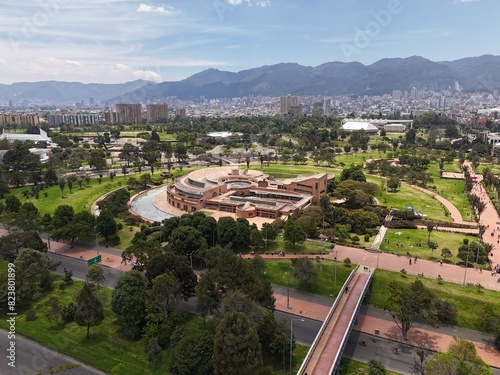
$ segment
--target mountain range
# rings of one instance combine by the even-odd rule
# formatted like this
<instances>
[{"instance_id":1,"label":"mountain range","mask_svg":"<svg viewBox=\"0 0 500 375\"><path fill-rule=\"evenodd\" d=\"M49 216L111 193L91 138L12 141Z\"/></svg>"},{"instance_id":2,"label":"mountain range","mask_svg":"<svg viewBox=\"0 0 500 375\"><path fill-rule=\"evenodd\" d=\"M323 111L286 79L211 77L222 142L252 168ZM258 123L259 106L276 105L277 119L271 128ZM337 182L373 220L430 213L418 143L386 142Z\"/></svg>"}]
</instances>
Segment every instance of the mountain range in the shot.
<instances>
[{"instance_id":1,"label":"mountain range","mask_svg":"<svg viewBox=\"0 0 500 375\"><path fill-rule=\"evenodd\" d=\"M65 82L51 81L28 83L16 83L9 85L0 85L0 102L27 100L31 102L48 102L64 104L85 101L92 97L97 102L112 104L116 103L164 101L166 97L174 96L180 99L198 99L201 95L208 99L250 96L279 96L287 94L300 95L325 95L329 96L342 95L381 95L390 93L394 90L432 90L437 91L450 90L460 90L466 92L489 92L500 89L500 56L484 55L477 57L470 57L452 61L435 62L419 56L404 58L386 58L369 65L364 65L358 62L330 62L314 67L303 66L295 63L283 63L234 72L209 69L193 75L181 81L156 83L140 80L119 84L85 84L74 82Z\"/></svg>"}]
</instances>

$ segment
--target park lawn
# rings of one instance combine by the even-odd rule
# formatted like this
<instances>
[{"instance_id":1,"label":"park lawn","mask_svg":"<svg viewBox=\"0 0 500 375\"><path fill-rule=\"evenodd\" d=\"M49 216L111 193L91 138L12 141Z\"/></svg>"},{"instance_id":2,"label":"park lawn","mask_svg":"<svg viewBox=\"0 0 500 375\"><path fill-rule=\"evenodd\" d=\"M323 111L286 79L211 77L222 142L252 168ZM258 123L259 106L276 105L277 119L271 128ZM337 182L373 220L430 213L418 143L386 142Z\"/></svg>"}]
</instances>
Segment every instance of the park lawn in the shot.
<instances>
[{"instance_id":1,"label":"park lawn","mask_svg":"<svg viewBox=\"0 0 500 375\"><path fill-rule=\"evenodd\" d=\"M329 297L336 296L340 290L343 284L355 266L354 263L347 267L341 262L335 262L331 260L321 260L317 259L312 261L317 271L318 277L314 284L307 288L300 288L292 273L289 278L289 287L293 289L302 290L307 292ZM266 272L266 276L271 283L283 286L287 286L288 274L292 260L280 257L279 259L264 259L267 266Z\"/></svg>"},{"instance_id":2,"label":"park lawn","mask_svg":"<svg viewBox=\"0 0 500 375\"><path fill-rule=\"evenodd\" d=\"M500 311L500 302L497 291L484 289L479 293L474 285L468 285L464 288L459 284L444 282L440 284L434 279L418 277L428 289L429 288L438 298L453 302L458 307L458 317L456 325L465 328L478 331L485 332L484 328L481 326L479 318L481 307L487 304L491 306L494 311ZM386 307L386 302L389 297L389 293L388 286L390 282L395 281L407 284L415 281L417 277L410 275L403 277L398 273L377 269L374 274L374 276L369 292L365 298L364 303L383 309Z\"/></svg>"},{"instance_id":3,"label":"park lawn","mask_svg":"<svg viewBox=\"0 0 500 375\"><path fill-rule=\"evenodd\" d=\"M500 172L500 165L496 164L481 163L475 170L476 174L482 174L485 168L489 168L494 175L498 175Z\"/></svg>"},{"instance_id":4,"label":"park lawn","mask_svg":"<svg viewBox=\"0 0 500 375\"><path fill-rule=\"evenodd\" d=\"M445 215L445 209L440 202L439 202L431 196L411 187L402 184L395 193L387 191L379 191L377 197L379 200L381 205L386 205L401 210L405 210L407 206L412 206L415 211L428 215L428 218L444 221L450 220L448 216ZM371 182L381 186L383 178L369 175L371 176L367 176L367 182Z\"/></svg>"},{"instance_id":5,"label":"park lawn","mask_svg":"<svg viewBox=\"0 0 500 375\"><path fill-rule=\"evenodd\" d=\"M141 229L137 226L128 226L123 220L119 218L115 218L116 222L118 223L122 223L123 227L122 229L118 231L118 235L120 239L120 243L117 245L112 247L119 249L125 250L127 248L132 245L132 240L134 237L135 233L139 232L140 230ZM103 245L104 243L104 239L102 239Z\"/></svg>"},{"instance_id":6,"label":"park lawn","mask_svg":"<svg viewBox=\"0 0 500 375\"><path fill-rule=\"evenodd\" d=\"M350 167L353 165L359 165L363 166L368 160L373 159L383 159L387 158L386 154L380 152L376 150L372 151L360 151L353 153L346 153L335 156L335 160L337 165L343 163L346 167Z\"/></svg>"},{"instance_id":7,"label":"park lawn","mask_svg":"<svg viewBox=\"0 0 500 375\"><path fill-rule=\"evenodd\" d=\"M58 280L54 284L54 289L32 305L38 318L30 322L26 321L25 315L26 309L18 311L16 331L22 335L39 342L52 349L56 350L109 373L114 368L119 375L168 374L168 362L170 355L170 349L164 350L161 362L156 366L152 366L148 363L144 340L132 340L123 335L116 320L116 316L111 310L110 303L112 290L102 287L99 292L94 293L99 296L104 307L105 318L99 326L90 328L90 338L85 340L86 328L79 326L73 322L65 324L60 321L51 323L45 316L50 309L47 302L53 297L58 298L60 306L65 306L71 301L76 302L77 294L83 286L83 282L76 281L67 285L64 290L59 290L59 285L63 283L60 276L54 276ZM204 324L202 318L194 314L184 313L180 325L191 332L202 329ZM7 325L5 319L0 322L0 327L5 329Z\"/></svg>"},{"instance_id":8,"label":"park lawn","mask_svg":"<svg viewBox=\"0 0 500 375\"><path fill-rule=\"evenodd\" d=\"M324 166L300 165L294 165L290 164L284 165L275 164L271 164L268 166L263 166L262 171L277 178L288 178L303 174L329 173L332 173L332 169ZM260 170L260 165L251 165L254 169Z\"/></svg>"},{"instance_id":9,"label":"park lawn","mask_svg":"<svg viewBox=\"0 0 500 375\"><path fill-rule=\"evenodd\" d=\"M322 240L313 240L307 239L303 244L297 244L293 246L286 244L282 236L280 235L277 241L269 241L267 244L267 249L264 244L264 246L252 249L257 254L276 254L282 251L288 254L329 254L331 250L331 243L325 242L320 241Z\"/></svg>"},{"instance_id":10,"label":"park lawn","mask_svg":"<svg viewBox=\"0 0 500 375\"><path fill-rule=\"evenodd\" d=\"M90 211L92 205L98 198L111 191L126 186L128 179L133 177L139 180L141 174L128 174L124 176L115 176L112 182L109 177L103 177L100 185L95 178L91 179L89 186L84 180L81 190L75 182L71 194L67 186L65 186L63 196L58 185L51 186L40 191L39 200L33 197L25 198L22 192L25 190L31 190L31 187L24 187L11 189L11 194L19 198L21 203L28 202L32 202L38 209L42 216L47 213L52 214L58 205L71 205L76 213L85 210ZM184 170L177 170L173 171L175 177L191 172ZM153 180L162 178L158 173L150 175ZM142 174L149 173L145 170ZM47 198L43 195L47 193Z\"/></svg>"},{"instance_id":11,"label":"park lawn","mask_svg":"<svg viewBox=\"0 0 500 375\"><path fill-rule=\"evenodd\" d=\"M429 233L426 229L417 229L396 228L387 230L384 241L381 242L380 250L391 253L399 253L405 255L409 252L413 258L417 256L422 259L441 259L441 249L448 248L454 256L449 260L455 263L460 260L457 258L458 248L463 245L463 239L467 238L471 241L477 242L477 236L467 235L459 233L432 231L430 235L430 241L438 244L438 248L433 251L427 245ZM421 247L417 246L419 239L421 242ZM397 247L397 243L403 246ZM402 235L397 235L400 231ZM390 242L386 243L386 238Z\"/></svg>"},{"instance_id":12,"label":"park lawn","mask_svg":"<svg viewBox=\"0 0 500 375\"><path fill-rule=\"evenodd\" d=\"M369 365L365 363L357 361L353 359L342 357L340 366L340 370L339 375L365 374L369 374ZM385 375L399 375L399 373L386 370Z\"/></svg>"},{"instance_id":13,"label":"park lawn","mask_svg":"<svg viewBox=\"0 0 500 375\"><path fill-rule=\"evenodd\" d=\"M104 177L99 185L97 179L91 179L88 187L85 181L82 185L82 189L79 188L78 184L74 184L71 194L67 186L64 189L64 195L62 195L58 185L48 187L41 191L38 200L33 197L25 198L22 193L25 190L31 190L30 186L11 190L11 194L19 198L22 203L27 202L32 202L38 209L42 216L47 213L52 214L58 205L71 205L77 213L83 210L90 211L92 204L100 197L110 191L126 185L129 176L116 176L112 182L109 177ZM47 197L43 196L46 192Z\"/></svg>"},{"instance_id":14,"label":"park lawn","mask_svg":"<svg viewBox=\"0 0 500 375\"><path fill-rule=\"evenodd\" d=\"M464 195L464 181L460 179L454 179L440 178L439 164L430 164L428 170L431 172L434 182L429 185L434 185L437 189L431 189L449 201L459 210L462 215L463 220L471 220L471 207L469 202ZM455 162L445 164L444 172L460 173L461 171L458 161L453 161Z\"/></svg>"}]
</instances>

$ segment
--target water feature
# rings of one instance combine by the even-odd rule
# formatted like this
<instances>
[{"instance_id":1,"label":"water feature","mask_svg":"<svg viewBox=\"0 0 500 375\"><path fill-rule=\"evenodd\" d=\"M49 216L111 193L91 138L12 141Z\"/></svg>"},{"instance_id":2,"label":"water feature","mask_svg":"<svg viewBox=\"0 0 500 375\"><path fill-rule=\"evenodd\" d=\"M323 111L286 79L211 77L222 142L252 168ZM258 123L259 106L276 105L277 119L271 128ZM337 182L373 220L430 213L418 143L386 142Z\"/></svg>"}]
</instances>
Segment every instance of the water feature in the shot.
<instances>
[{"instance_id":1,"label":"water feature","mask_svg":"<svg viewBox=\"0 0 500 375\"><path fill-rule=\"evenodd\" d=\"M166 191L167 185L151 189L143 193L138 196L132 201L131 206L132 210L137 214L149 220L161 222L162 220L176 216L160 210L154 205L154 200L157 195Z\"/></svg>"}]
</instances>

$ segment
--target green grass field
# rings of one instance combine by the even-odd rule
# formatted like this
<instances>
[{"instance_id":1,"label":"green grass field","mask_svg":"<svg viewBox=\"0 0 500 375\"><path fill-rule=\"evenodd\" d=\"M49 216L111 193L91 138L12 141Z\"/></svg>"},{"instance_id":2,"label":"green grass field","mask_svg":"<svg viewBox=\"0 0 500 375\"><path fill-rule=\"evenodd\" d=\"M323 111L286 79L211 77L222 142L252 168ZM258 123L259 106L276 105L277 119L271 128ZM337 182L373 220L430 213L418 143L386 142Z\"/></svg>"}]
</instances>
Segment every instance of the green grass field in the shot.
<instances>
[{"instance_id":1,"label":"green grass field","mask_svg":"<svg viewBox=\"0 0 500 375\"><path fill-rule=\"evenodd\" d=\"M479 313L482 306L486 304L492 306L495 311L500 312L500 302L497 291L489 290L483 290L480 294L474 286L463 287L459 284L444 282L439 285L436 279L419 278L427 288L429 288L438 298L448 300L454 303L458 309L458 317L457 326L470 329L484 332L479 319ZM370 292L365 299L364 303L372 305L378 308L384 308L389 295L388 292L388 284L392 281L398 281L404 283L410 283L416 280L415 276L408 275L404 277L396 273L383 270L377 269L374 275L373 281L371 285Z\"/></svg>"},{"instance_id":2,"label":"green grass field","mask_svg":"<svg viewBox=\"0 0 500 375\"><path fill-rule=\"evenodd\" d=\"M437 187L433 191L440 195L449 201L459 210L462 215L462 219L467 221L471 220L471 207L469 202L464 195L464 181L459 179L451 179L441 178L440 175L439 165L435 163L429 165L428 169L433 178L434 182L429 185ZM446 163L444 167L444 172L449 172L460 173L461 171L458 159L452 163Z\"/></svg>"},{"instance_id":3,"label":"green grass field","mask_svg":"<svg viewBox=\"0 0 500 375\"><path fill-rule=\"evenodd\" d=\"M312 293L328 297L337 295L341 287L355 266L351 264L348 268L341 262L336 262L329 260L313 260L318 276L317 280L310 288L304 289L299 288L292 273L289 278L289 286L293 289L303 290ZM278 260L272 260L266 259L265 262L267 266L266 273L268 280L272 283L287 287L288 273L290 269L291 260L281 258Z\"/></svg>"},{"instance_id":4,"label":"green grass field","mask_svg":"<svg viewBox=\"0 0 500 375\"><path fill-rule=\"evenodd\" d=\"M420 191L405 185L401 185L396 192L383 191L379 190L377 197L382 205L385 205L402 210L405 210L407 206L412 206L415 211L428 215L429 218L436 220L450 220L448 216L445 215L445 210L441 203L439 202L431 196ZM381 186L383 179L378 177L371 176L367 176L367 181ZM383 184L386 184L385 179Z\"/></svg>"},{"instance_id":5,"label":"green grass field","mask_svg":"<svg viewBox=\"0 0 500 375\"><path fill-rule=\"evenodd\" d=\"M441 249L447 248L452 252L453 256L450 260L454 262L458 261L457 255L459 247L463 245L463 239L466 238L472 241L478 241L477 236L467 236L463 234L446 232L432 231L430 235L430 241L438 244L438 248L432 252L432 251L427 245L429 232L425 229L388 229L385 237L389 242L384 240L381 245L380 249L385 252L405 254L406 255L408 251L413 257L417 256L422 259L431 259L431 255L435 259L441 259ZM421 242L421 246L417 246L419 239ZM403 246L397 247L398 243ZM395 233L402 233L400 236Z\"/></svg>"},{"instance_id":6,"label":"green grass field","mask_svg":"<svg viewBox=\"0 0 500 375\"><path fill-rule=\"evenodd\" d=\"M57 275L58 280L54 284L54 290L33 304L38 318L33 321L26 321L25 310L18 315L16 327L17 333L42 343L51 349L61 352L109 373L112 369L122 367L116 374L149 374L166 373L168 366L168 350L164 354L163 360L157 367L153 367L148 364L144 340L131 340L121 334L120 329L110 308L111 290L102 287L98 294L105 309L105 317L100 326L91 327L89 340L85 338L86 328L78 326L75 322L64 324L60 319L55 322L47 320L46 314L50 309L48 301L53 297L57 298L60 305L65 306L71 301L75 302L78 291L82 288L83 282L75 282L68 284L64 290L59 290L59 285L63 283ZM203 325L202 319L194 315L186 314L182 324L195 329ZM4 319L0 323L0 327L6 328L6 323Z\"/></svg>"},{"instance_id":7,"label":"green grass field","mask_svg":"<svg viewBox=\"0 0 500 375\"><path fill-rule=\"evenodd\" d=\"M109 177L104 177L99 185L97 179L91 179L88 187L85 181L82 185L82 189L75 183L73 187L71 194L67 186L64 189L64 194L62 194L59 186L48 187L40 192L39 200L33 197L25 198L22 193L25 190L30 190L30 188L26 187L11 190L11 194L19 198L22 203L27 202L32 202L38 209L42 216L47 213L52 214L57 206L62 205L71 205L76 212L84 210L90 211L92 204L101 196L112 190L125 186L126 182L130 176L116 176L112 182ZM47 197L43 196L46 192Z\"/></svg>"},{"instance_id":8,"label":"green grass field","mask_svg":"<svg viewBox=\"0 0 500 375\"><path fill-rule=\"evenodd\" d=\"M498 175L500 172L500 165L496 164L481 163L477 168L475 172L477 173L475 174L482 174L485 168L489 168L493 174Z\"/></svg>"}]
</instances>

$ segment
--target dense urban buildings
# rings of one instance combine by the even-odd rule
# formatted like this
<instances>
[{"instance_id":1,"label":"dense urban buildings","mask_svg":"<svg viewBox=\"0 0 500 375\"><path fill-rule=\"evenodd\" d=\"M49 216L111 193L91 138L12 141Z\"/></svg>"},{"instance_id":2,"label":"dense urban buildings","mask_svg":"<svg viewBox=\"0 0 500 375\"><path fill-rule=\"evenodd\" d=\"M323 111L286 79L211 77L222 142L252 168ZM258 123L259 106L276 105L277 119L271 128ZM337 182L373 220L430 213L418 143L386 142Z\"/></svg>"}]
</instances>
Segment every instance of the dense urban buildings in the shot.
<instances>
[{"instance_id":1,"label":"dense urban buildings","mask_svg":"<svg viewBox=\"0 0 500 375\"><path fill-rule=\"evenodd\" d=\"M465 93L454 90L442 92L412 89L413 90L396 90L390 94L374 96L335 96L309 95L300 97L291 95L279 97L262 96L214 99L181 100L174 97L166 97L163 104L118 104L112 107L99 103L91 107L82 107L80 102L70 106L39 106L28 102L2 108L5 112L0 114L0 126L10 128L26 125L40 126L46 121L50 127L63 126L90 126L98 124L130 124L148 121L148 106L150 106L149 122L162 122L163 116L167 115L167 122L176 118L197 117L218 118L248 116L305 115L329 115L340 117L371 119L375 126L379 127L374 120L384 120L395 115L402 119L410 119L427 112L434 111L446 115L461 124L480 129L484 128L489 121L499 123L500 99L496 90L489 93ZM401 127L393 127L393 131L403 131ZM411 124L405 124L407 129Z\"/></svg>"}]
</instances>

